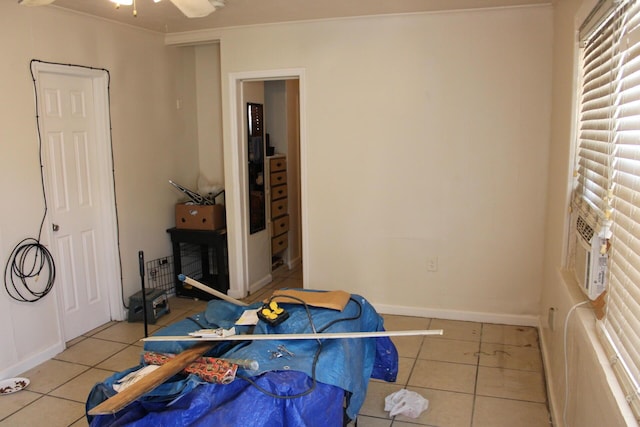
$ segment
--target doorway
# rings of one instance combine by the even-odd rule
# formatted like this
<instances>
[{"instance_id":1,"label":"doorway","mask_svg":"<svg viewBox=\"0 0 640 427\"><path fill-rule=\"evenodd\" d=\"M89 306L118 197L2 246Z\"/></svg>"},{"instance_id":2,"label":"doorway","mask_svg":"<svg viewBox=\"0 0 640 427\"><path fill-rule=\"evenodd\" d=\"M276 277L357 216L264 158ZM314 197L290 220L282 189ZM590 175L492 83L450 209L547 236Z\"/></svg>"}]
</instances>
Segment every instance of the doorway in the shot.
<instances>
[{"instance_id":1,"label":"doorway","mask_svg":"<svg viewBox=\"0 0 640 427\"><path fill-rule=\"evenodd\" d=\"M297 69L260 72L238 73L230 75L231 110L236 113L231 115L231 134L233 143L231 147L233 161L229 169L237 183L234 189L230 207L241 220L229 225L230 251L229 263L230 270L235 271L236 280L232 280L230 294L242 297L260 288L272 281L272 264L273 224L267 207L267 229L262 233L249 234L249 203L247 159L248 153L246 123L246 106L248 102L265 104L265 132L270 134L269 119L273 111L269 112L269 95L264 88L273 84L285 88L292 97L280 98L290 105L295 105L295 119L289 120L290 124L294 124L293 129L281 133L275 140L271 139L268 145L276 146L270 156L280 156L286 159L289 194L289 207L288 212L291 225L290 232L287 237L289 244L283 255L283 268L292 269L305 265L305 229L306 219L304 207L305 203L304 188L305 177L304 158L305 154L304 121L304 71ZM266 158L265 181L269 179L269 163L270 157L267 152ZM294 139L283 135L288 132L296 134ZM303 287L306 274L303 267L302 272Z\"/></svg>"},{"instance_id":2,"label":"doorway","mask_svg":"<svg viewBox=\"0 0 640 427\"><path fill-rule=\"evenodd\" d=\"M32 67L36 84L36 93L43 158L43 170L48 210L46 221L51 250L56 263L57 279L54 287L58 305L59 320L64 341L68 341L111 320L122 320L124 316L119 293L119 265L117 261L117 234L110 137L107 71L84 67L34 62Z\"/></svg>"}]
</instances>

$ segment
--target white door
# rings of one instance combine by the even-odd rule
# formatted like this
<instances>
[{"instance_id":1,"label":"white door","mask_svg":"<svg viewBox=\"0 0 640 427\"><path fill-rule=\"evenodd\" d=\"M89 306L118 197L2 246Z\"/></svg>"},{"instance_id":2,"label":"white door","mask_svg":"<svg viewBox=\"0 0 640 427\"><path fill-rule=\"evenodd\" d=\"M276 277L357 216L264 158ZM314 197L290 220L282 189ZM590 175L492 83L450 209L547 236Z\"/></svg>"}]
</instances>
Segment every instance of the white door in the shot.
<instances>
[{"instance_id":1,"label":"white door","mask_svg":"<svg viewBox=\"0 0 640 427\"><path fill-rule=\"evenodd\" d=\"M52 228L51 248L56 265L56 278L54 286L57 290L64 339L68 341L109 321L111 317L109 293L105 279L103 260L107 260L104 231L101 221L104 217L103 210L109 210L100 191L100 169L97 143L96 110L94 95L94 78L87 76L43 72L38 74L37 85L42 143L49 221Z\"/></svg>"}]
</instances>

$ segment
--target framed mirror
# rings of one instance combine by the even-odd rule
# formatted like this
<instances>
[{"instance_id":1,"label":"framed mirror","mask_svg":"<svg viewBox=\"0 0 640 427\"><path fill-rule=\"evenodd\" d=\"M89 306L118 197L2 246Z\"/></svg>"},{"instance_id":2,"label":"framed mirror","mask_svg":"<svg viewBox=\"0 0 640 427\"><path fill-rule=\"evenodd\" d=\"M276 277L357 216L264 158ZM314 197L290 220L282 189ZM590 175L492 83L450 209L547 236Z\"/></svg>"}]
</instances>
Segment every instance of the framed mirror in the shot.
<instances>
[{"instance_id":1,"label":"framed mirror","mask_svg":"<svg viewBox=\"0 0 640 427\"><path fill-rule=\"evenodd\" d=\"M253 234L266 228L266 213L264 165L264 137L263 114L263 105L255 103L247 103L248 147L248 179L250 234Z\"/></svg>"}]
</instances>

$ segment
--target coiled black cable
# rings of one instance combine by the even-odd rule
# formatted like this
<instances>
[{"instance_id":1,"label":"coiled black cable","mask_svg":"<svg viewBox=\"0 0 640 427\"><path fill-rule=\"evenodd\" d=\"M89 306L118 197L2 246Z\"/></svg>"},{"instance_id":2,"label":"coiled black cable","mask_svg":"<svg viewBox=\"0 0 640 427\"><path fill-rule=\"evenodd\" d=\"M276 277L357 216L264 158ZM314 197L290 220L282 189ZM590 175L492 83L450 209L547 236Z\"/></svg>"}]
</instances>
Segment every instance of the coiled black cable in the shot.
<instances>
[{"instance_id":1,"label":"coiled black cable","mask_svg":"<svg viewBox=\"0 0 640 427\"><path fill-rule=\"evenodd\" d=\"M10 255L9 260L5 268L5 277L4 284L8 294L15 300L23 302L35 302L47 295L52 288L55 280L55 264L51 254L47 248L40 244L39 240L31 238L25 238L14 249ZM34 287L34 283L38 281L41 277L47 277L44 286Z\"/></svg>"},{"instance_id":2,"label":"coiled black cable","mask_svg":"<svg viewBox=\"0 0 640 427\"><path fill-rule=\"evenodd\" d=\"M311 376L312 384L308 389L300 393L293 395L277 395L263 388L250 378L242 376L237 376L240 378L248 382L259 391L271 397L281 399L293 399L305 396L309 394L315 389L317 384L316 373L316 369L318 360L323 347L322 341L320 339L316 339L318 346L313 359L311 369ZM350 296L350 300L356 303L358 307L358 312L355 316L344 318L337 318L317 330L313 321L310 309L309 308L305 301L293 296L287 295L286 298L294 299L303 304L313 333L320 333L324 331L334 324L344 321L357 320L362 314L362 306L359 301ZM270 302L278 296L273 296L267 301Z\"/></svg>"}]
</instances>

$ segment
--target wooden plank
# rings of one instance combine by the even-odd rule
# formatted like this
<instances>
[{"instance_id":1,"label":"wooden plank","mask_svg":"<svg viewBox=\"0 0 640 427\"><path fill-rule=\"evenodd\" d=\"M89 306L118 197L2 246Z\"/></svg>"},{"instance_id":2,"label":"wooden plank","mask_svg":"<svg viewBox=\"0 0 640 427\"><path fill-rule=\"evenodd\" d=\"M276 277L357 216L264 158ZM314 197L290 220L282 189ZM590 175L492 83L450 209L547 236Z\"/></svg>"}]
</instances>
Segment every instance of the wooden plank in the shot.
<instances>
[{"instance_id":1,"label":"wooden plank","mask_svg":"<svg viewBox=\"0 0 640 427\"><path fill-rule=\"evenodd\" d=\"M175 341L194 341L198 342L235 341L283 340L334 339L359 338L388 337L410 336L443 335L443 329L437 330L413 330L391 331L353 332L319 333L281 334L234 335L224 337L220 336L207 336L201 337L188 335L186 336L153 336L142 339L142 341L152 342Z\"/></svg>"},{"instance_id":2,"label":"wooden plank","mask_svg":"<svg viewBox=\"0 0 640 427\"><path fill-rule=\"evenodd\" d=\"M196 280L182 274L178 275L178 279L183 282L199 289L214 296L239 306L248 306L248 304L236 299L231 297L212 288L203 284Z\"/></svg>"},{"instance_id":3,"label":"wooden plank","mask_svg":"<svg viewBox=\"0 0 640 427\"><path fill-rule=\"evenodd\" d=\"M158 368L125 389L88 411L89 416L99 415L114 414L123 409L131 403L163 383L174 375L182 371L187 365L203 355L215 345L210 343L199 343L175 356L172 360Z\"/></svg>"}]
</instances>

